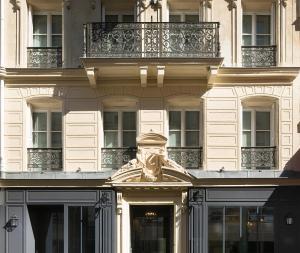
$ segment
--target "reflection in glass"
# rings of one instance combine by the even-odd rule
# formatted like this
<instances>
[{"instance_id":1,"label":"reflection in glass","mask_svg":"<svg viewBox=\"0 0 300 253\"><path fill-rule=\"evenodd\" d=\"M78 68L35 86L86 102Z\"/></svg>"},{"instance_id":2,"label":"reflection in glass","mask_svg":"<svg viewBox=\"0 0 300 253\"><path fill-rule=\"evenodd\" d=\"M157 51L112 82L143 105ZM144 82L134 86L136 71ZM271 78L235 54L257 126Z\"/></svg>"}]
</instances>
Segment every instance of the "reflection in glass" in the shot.
<instances>
[{"instance_id":1,"label":"reflection in glass","mask_svg":"<svg viewBox=\"0 0 300 253\"><path fill-rule=\"evenodd\" d=\"M95 252L95 208L91 206L72 206L67 210L69 211L68 226L68 248L69 252L76 253L91 253Z\"/></svg>"},{"instance_id":2,"label":"reflection in glass","mask_svg":"<svg viewBox=\"0 0 300 253\"><path fill-rule=\"evenodd\" d=\"M63 206L28 206L28 210L34 237L35 248L34 252L41 253L63 253L64 245L64 228L63 226L64 222L63 217L64 217L63 213L64 209Z\"/></svg>"},{"instance_id":3,"label":"reflection in glass","mask_svg":"<svg viewBox=\"0 0 300 253\"><path fill-rule=\"evenodd\" d=\"M238 207L226 207L225 210L225 252L228 253L237 253L239 252L240 244L240 208Z\"/></svg>"},{"instance_id":4,"label":"reflection in glass","mask_svg":"<svg viewBox=\"0 0 300 253\"><path fill-rule=\"evenodd\" d=\"M221 208L217 207L219 208L209 208L208 211L208 252L211 253L223 253L223 210L222 206Z\"/></svg>"}]
</instances>

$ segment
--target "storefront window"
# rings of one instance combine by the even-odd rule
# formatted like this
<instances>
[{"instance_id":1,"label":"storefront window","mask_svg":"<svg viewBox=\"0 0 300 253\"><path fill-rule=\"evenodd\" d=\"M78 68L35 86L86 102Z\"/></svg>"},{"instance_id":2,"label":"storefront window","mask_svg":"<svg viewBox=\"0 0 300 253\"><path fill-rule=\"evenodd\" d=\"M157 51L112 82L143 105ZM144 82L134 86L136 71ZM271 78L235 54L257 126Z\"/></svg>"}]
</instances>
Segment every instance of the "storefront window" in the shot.
<instances>
[{"instance_id":1,"label":"storefront window","mask_svg":"<svg viewBox=\"0 0 300 253\"><path fill-rule=\"evenodd\" d=\"M268 207L209 207L208 214L208 253L238 253L240 252L245 253L274 253L274 236L273 213L273 209Z\"/></svg>"}]
</instances>

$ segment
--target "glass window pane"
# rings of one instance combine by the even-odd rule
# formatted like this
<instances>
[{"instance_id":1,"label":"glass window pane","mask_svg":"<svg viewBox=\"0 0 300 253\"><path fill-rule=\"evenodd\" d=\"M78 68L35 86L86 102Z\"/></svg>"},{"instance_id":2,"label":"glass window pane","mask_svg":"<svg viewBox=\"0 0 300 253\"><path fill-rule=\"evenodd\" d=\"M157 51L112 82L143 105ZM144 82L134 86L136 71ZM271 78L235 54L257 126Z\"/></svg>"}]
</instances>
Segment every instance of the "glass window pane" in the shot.
<instances>
[{"instance_id":1,"label":"glass window pane","mask_svg":"<svg viewBox=\"0 0 300 253\"><path fill-rule=\"evenodd\" d=\"M118 112L104 112L104 130L118 130Z\"/></svg>"},{"instance_id":2,"label":"glass window pane","mask_svg":"<svg viewBox=\"0 0 300 253\"><path fill-rule=\"evenodd\" d=\"M126 22L134 22L134 15L123 15L122 18L123 20L121 21Z\"/></svg>"},{"instance_id":3,"label":"glass window pane","mask_svg":"<svg viewBox=\"0 0 300 253\"><path fill-rule=\"evenodd\" d=\"M47 16L45 15L33 15L33 34L47 34Z\"/></svg>"},{"instance_id":4,"label":"glass window pane","mask_svg":"<svg viewBox=\"0 0 300 253\"><path fill-rule=\"evenodd\" d=\"M240 251L240 208L238 207L226 207L225 210L225 252L228 253L236 253Z\"/></svg>"},{"instance_id":5,"label":"glass window pane","mask_svg":"<svg viewBox=\"0 0 300 253\"><path fill-rule=\"evenodd\" d=\"M185 22L194 23L198 23L199 21L199 15L194 15L189 14L185 15Z\"/></svg>"},{"instance_id":6,"label":"glass window pane","mask_svg":"<svg viewBox=\"0 0 300 253\"><path fill-rule=\"evenodd\" d=\"M45 112L33 112L32 116L33 122L33 131L47 131L47 113Z\"/></svg>"},{"instance_id":7,"label":"glass window pane","mask_svg":"<svg viewBox=\"0 0 300 253\"><path fill-rule=\"evenodd\" d=\"M133 132L123 132L123 147L136 147L136 133L135 131Z\"/></svg>"},{"instance_id":8,"label":"glass window pane","mask_svg":"<svg viewBox=\"0 0 300 253\"><path fill-rule=\"evenodd\" d=\"M81 253L81 209L80 205L75 207L69 207L68 220L68 251L74 253Z\"/></svg>"},{"instance_id":9,"label":"glass window pane","mask_svg":"<svg viewBox=\"0 0 300 253\"><path fill-rule=\"evenodd\" d=\"M169 17L169 22L181 22L181 17L182 16L178 15L171 14Z\"/></svg>"},{"instance_id":10,"label":"glass window pane","mask_svg":"<svg viewBox=\"0 0 300 253\"><path fill-rule=\"evenodd\" d=\"M188 130L199 130L199 112L195 111L187 111L185 114L185 128Z\"/></svg>"},{"instance_id":11,"label":"glass window pane","mask_svg":"<svg viewBox=\"0 0 300 253\"><path fill-rule=\"evenodd\" d=\"M260 131L258 132L257 130L256 135L256 146L270 146L270 132L268 131Z\"/></svg>"},{"instance_id":12,"label":"glass window pane","mask_svg":"<svg viewBox=\"0 0 300 253\"><path fill-rule=\"evenodd\" d=\"M251 112L249 111L243 111L243 130L251 130Z\"/></svg>"},{"instance_id":13,"label":"glass window pane","mask_svg":"<svg viewBox=\"0 0 300 253\"><path fill-rule=\"evenodd\" d=\"M170 131L169 134L169 146L172 147L180 147L181 145L181 132L179 131Z\"/></svg>"},{"instance_id":14,"label":"glass window pane","mask_svg":"<svg viewBox=\"0 0 300 253\"><path fill-rule=\"evenodd\" d=\"M136 130L136 113L134 112L123 112L122 117L123 115L122 119L123 123L123 130Z\"/></svg>"},{"instance_id":15,"label":"glass window pane","mask_svg":"<svg viewBox=\"0 0 300 253\"><path fill-rule=\"evenodd\" d=\"M270 112L262 112L256 111L256 130L270 130Z\"/></svg>"},{"instance_id":16,"label":"glass window pane","mask_svg":"<svg viewBox=\"0 0 300 253\"><path fill-rule=\"evenodd\" d=\"M111 148L118 147L118 133L116 132L104 132L104 147Z\"/></svg>"},{"instance_id":17,"label":"glass window pane","mask_svg":"<svg viewBox=\"0 0 300 253\"><path fill-rule=\"evenodd\" d=\"M273 208L267 207L266 209L265 207L260 209L259 229L258 239L260 246L263 250L263 252L274 252L274 225Z\"/></svg>"},{"instance_id":18,"label":"glass window pane","mask_svg":"<svg viewBox=\"0 0 300 253\"><path fill-rule=\"evenodd\" d=\"M181 128L181 112L179 111L170 111L169 114L169 129L172 130L180 130Z\"/></svg>"},{"instance_id":19,"label":"glass window pane","mask_svg":"<svg viewBox=\"0 0 300 253\"><path fill-rule=\"evenodd\" d=\"M47 146L47 133L45 132L36 132L34 133L33 134L33 148L46 148Z\"/></svg>"},{"instance_id":20,"label":"glass window pane","mask_svg":"<svg viewBox=\"0 0 300 253\"><path fill-rule=\"evenodd\" d=\"M51 137L51 147L54 148L61 148L62 146L62 136L61 132L52 132Z\"/></svg>"},{"instance_id":21,"label":"glass window pane","mask_svg":"<svg viewBox=\"0 0 300 253\"><path fill-rule=\"evenodd\" d=\"M117 23L118 21L118 15L105 15L105 22L112 22Z\"/></svg>"},{"instance_id":22,"label":"glass window pane","mask_svg":"<svg viewBox=\"0 0 300 253\"><path fill-rule=\"evenodd\" d=\"M271 43L271 36L269 35L256 35L256 45L259 46L270 45Z\"/></svg>"},{"instance_id":23,"label":"glass window pane","mask_svg":"<svg viewBox=\"0 0 300 253\"><path fill-rule=\"evenodd\" d=\"M36 47L47 47L47 35L33 35L33 46Z\"/></svg>"},{"instance_id":24,"label":"glass window pane","mask_svg":"<svg viewBox=\"0 0 300 253\"><path fill-rule=\"evenodd\" d=\"M187 132L186 133L186 141L185 146L190 147L198 147L199 145L199 132L197 131L189 131Z\"/></svg>"},{"instance_id":25,"label":"glass window pane","mask_svg":"<svg viewBox=\"0 0 300 253\"><path fill-rule=\"evenodd\" d=\"M270 34L270 15L257 15L256 18L256 33L259 34Z\"/></svg>"},{"instance_id":26,"label":"glass window pane","mask_svg":"<svg viewBox=\"0 0 300 253\"><path fill-rule=\"evenodd\" d=\"M252 16L250 15L243 15L243 33L252 34Z\"/></svg>"},{"instance_id":27,"label":"glass window pane","mask_svg":"<svg viewBox=\"0 0 300 253\"><path fill-rule=\"evenodd\" d=\"M245 147L251 147L251 132L249 131L243 131L242 142L242 146Z\"/></svg>"},{"instance_id":28,"label":"glass window pane","mask_svg":"<svg viewBox=\"0 0 300 253\"><path fill-rule=\"evenodd\" d=\"M62 47L62 36L60 35L52 35L52 47Z\"/></svg>"},{"instance_id":29,"label":"glass window pane","mask_svg":"<svg viewBox=\"0 0 300 253\"><path fill-rule=\"evenodd\" d=\"M251 46L252 44L252 35L243 35L243 46Z\"/></svg>"},{"instance_id":30,"label":"glass window pane","mask_svg":"<svg viewBox=\"0 0 300 253\"><path fill-rule=\"evenodd\" d=\"M62 34L62 16L60 15L52 15L52 34Z\"/></svg>"},{"instance_id":31,"label":"glass window pane","mask_svg":"<svg viewBox=\"0 0 300 253\"><path fill-rule=\"evenodd\" d=\"M95 252L95 208L91 206L85 206L82 209L82 253L91 253Z\"/></svg>"},{"instance_id":32,"label":"glass window pane","mask_svg":"<svg viewBox=\"0 0 300 253\"><path fill-rule=\"evenodd\" d=\"M60 112L52 112L51 115L51 130L54 131L61 131L62 129L62 113Z\"/></svg>"},{"instance_id":33,"label":"glass window pane","mask_svg":"<svg viewBox=\"0 0 300 253\"><path fill-rule=\"evenodd\" d=\"M208 212L208 252L211 253L222 253L223 251L223 208L213 207L209 207ZM198 240L198 237L194 239Z\"/></svg>"}]
</instances>

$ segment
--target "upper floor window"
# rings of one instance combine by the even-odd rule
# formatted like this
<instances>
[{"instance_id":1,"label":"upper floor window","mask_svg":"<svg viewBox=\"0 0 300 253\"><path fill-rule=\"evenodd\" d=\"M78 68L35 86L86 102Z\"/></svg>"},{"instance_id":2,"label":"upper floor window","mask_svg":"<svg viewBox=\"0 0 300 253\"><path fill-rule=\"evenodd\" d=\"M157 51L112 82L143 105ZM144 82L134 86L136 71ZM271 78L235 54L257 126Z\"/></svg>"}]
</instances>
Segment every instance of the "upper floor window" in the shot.
<instances>
[{"instance_id":1,"label":"upper floor window","mask_svg":"<svg viewBox=\"0 0 300 253\"><path fill-rule=\"evenodd\" d=\"M252 147L250 146L257 147L262 146L266 147L271 146L272 141L271 120L271 111L255 109L245 109L243 112L243 146L246 147Z\"/></svg>"},{"instance_id":2,"label":"upper floor window","mask_svg":"<svg viewBox=\"0 0 300 253\"><path fill-rule=\"evenodd\" d=\"M199 111L169 111L169 147L200 147L200 115Z\"/></svg>"},{"instance_id":3,"label":"upper floor window","mask_svg":"<svg viewBox=\"0 0 300 253\"><path fill-rule=\"evenodd\" d=\"M46 14L48 15L36 14L38 15L33 15L33 46L36 47L61 47L62 45L62 16L60 15L56 15Z\"/></svg>"},{"instance_id":4,"label":"upper floor window","mask_svg":"<svg viewBox=\"0 0 300 253\"><path fill-rule=\"evenodd\" d=\"M246 15L243 15L243 45L246 46L258 46L271 45L271 16L269 15L247 14L244 14Z\"/></svg>"},{"instance_id":5,"label":"upper floor window","mask_svg":"<svg viewBox=\"0 0 300 253\"><path fill-rule=\"evenodd\" d=\"M130 111L105 111L103 115L104 140L104 148L131 147L136 147L136 133L137 135L136 126L136 112Z\"/></svg>"},{"instance_id":6,"label":"upper floor window","mask_svg":"<svg viewBox=\"0 0 300 253\"><path fill-rule=\"evenodd\" d=\"M173 14L174 13L170 14L169 19L170 22L181 22L194 23L198 23L199 21L199 16L200 15L191 13L189 14L180 13L176 14L176 13Z\"/></svg>"},{"instance_id":7,"label":"upper floor window","mask_svg":"<svg viewBox=\"0 0 300 253\"><path fill-rule=\"evenodd\" d=\"M110 22L114 23L123 22L134 22L134 15L132 14L108 14L106 15L105 16L105 22Z\"/></svg>"},{"instance_id":8,"label":"upper floor window","mask_svg":"<svg viewBox=\"0 0 300 253\"><path fill-rule=\"evenodd\" d=\"M47 110L49 111L34 111L32 114L32 138L33 148L62 148L62 116L61 112Z\"/></svg>"}]
</instances>

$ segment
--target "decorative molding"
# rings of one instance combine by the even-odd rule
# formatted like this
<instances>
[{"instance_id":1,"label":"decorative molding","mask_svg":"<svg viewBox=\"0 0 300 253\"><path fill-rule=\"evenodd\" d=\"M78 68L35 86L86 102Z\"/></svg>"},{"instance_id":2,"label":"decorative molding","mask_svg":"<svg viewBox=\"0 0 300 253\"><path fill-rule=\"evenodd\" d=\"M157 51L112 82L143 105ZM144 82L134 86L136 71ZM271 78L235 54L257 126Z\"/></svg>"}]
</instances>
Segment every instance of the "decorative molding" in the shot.
<instances>
[{"instance_id":1,"label":"decorative molding","mask_svg":"<svg viewBox=\"0 0 300 253\"><path fill-rule=\"evenodd\" d=\"M66 9L70 10L71 8L71 0L64 0L63 3L66 8Z\"/></svg>"},{"instance_id":2,"label":"decorative molding","mask_svg":"<svg viewBox=\"0 0 300 253\"><path fill-rule=\"evenodd\" d=\"M86 68L87 78L88 76L89 82L92 88L96 88L97 82L98 69L93 67L89 68Z\"/></svg>"},{"instance_id":3,"label":"decorative molding","mask_svg":"<svg viewBox=\"0 0 300 253\"><path fill-rule=\"evenodd\" d=\"M123 200L122 192L117 192L117 214L121 215L122 213L122 198Z\"/></svg>"},{"instance_id":4,"label":"decorative molding","mask_svg":"<svg viewBox=\"0 0 300 253\"><path fill-rule=\"evenodd\" d=\"M238 0L225 0L228 4L228 6L227 6L229 10L230 11L236 8L237 8L236 1Z\"/></svg>"},{"instance_id":5,"label":"decorative molding","mask_svg":"<svg viewBox=\"0 0 300 253\"><path fill-rule=\"evenodd\" d=\"M287 7L287 0L280 0L280 4L285 8Z\"/></svg>"},{"instance_id":6,"label":"decorative molding","mask_svg":"<svg viewBox=\"0 0 300 253\"><path fill-rule=\"evenodd\" d=\"M147 85L147 80L148 70L148 66L141 66L140 69L140 75L141 87L146 87Z\"/></svg>"},{"instance_id":7,"label":"decorative molding","mask_svg":"<svg viewBox=\"0 0 300 253\"><path fill-rule=\"evenodd\" d=\"M10 2L13 6L13 11L15 12L19 10L20 10L20 1L18 0L10 0Z\"/></svg>"},{"instance_id":8,"label":"decorative molding","mask_svg":"<svg viewBox=\"0 0 300 253\"><path fill-rule=\"evenodd\" d=\"M200 5L201 3L204 7L208 8L212 8L212 0L200 0Z\"/></svg>"},{"instance_id":9,"label":"decorative molding","mask_svg":"<svg viewBox=\"0 0 300 253\"><path fill-rule=\"evenodd\" d=\"M159 88L162 88L163 87L165 72L165 66L157 66L157 84Z\"/></svg>"},{"instance_id":10,"label":"decorative molding","mask_svg":"<svg viewBox=\"0 0 300 253\"><path fill-rule=\"evenodd\" d=\"M96 8L96 0L90 0L90 5L92 10L95 10Z\"/></svg>"}]
</instances>

